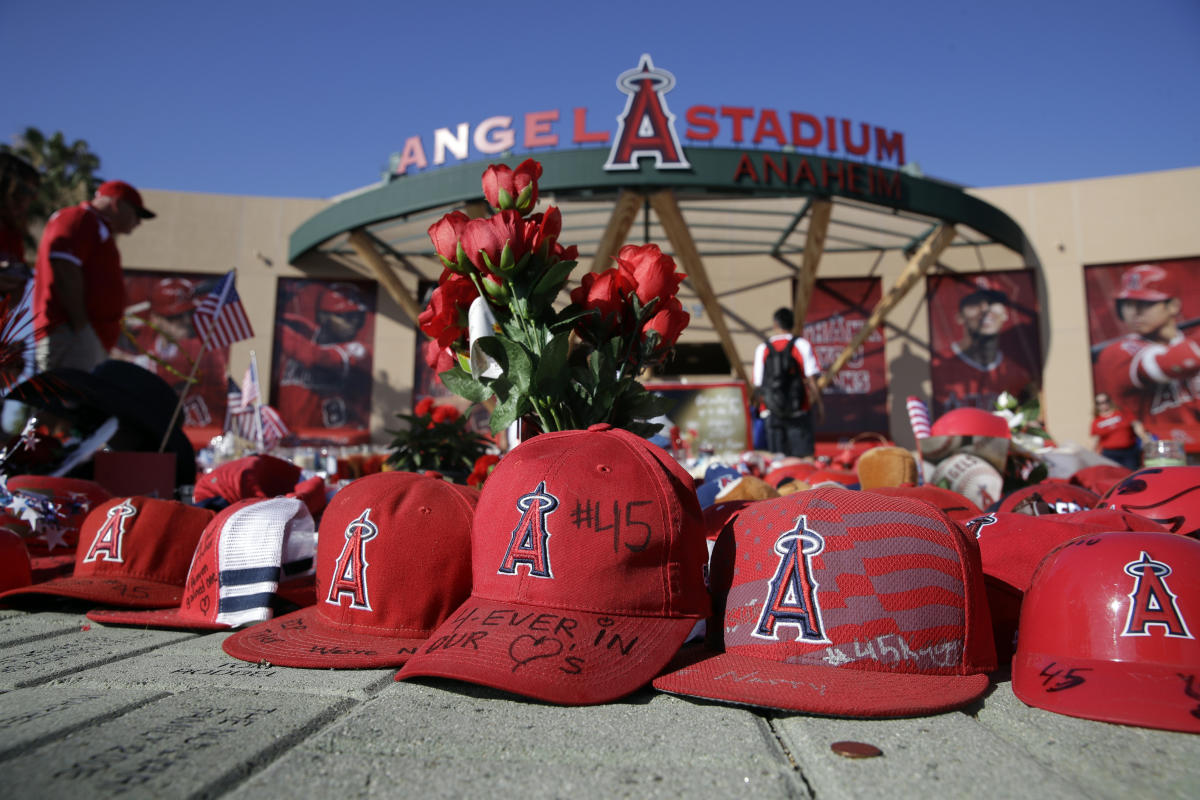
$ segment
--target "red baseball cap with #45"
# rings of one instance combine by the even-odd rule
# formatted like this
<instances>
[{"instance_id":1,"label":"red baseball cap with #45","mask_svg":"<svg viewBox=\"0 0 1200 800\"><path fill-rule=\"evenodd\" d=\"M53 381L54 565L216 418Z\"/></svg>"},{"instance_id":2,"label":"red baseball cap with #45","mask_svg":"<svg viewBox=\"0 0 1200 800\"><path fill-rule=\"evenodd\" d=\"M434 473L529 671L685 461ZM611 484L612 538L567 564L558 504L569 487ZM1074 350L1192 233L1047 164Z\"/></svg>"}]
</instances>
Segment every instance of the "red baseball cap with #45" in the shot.
<instances>
[{"instance_id":1,"label":"red baseball cap with #45","mask_svg":"<svg viewBox=\"0 0 1200 800\"><path fill-rule=\"evenodd\" d=\"M138 608L161 608L179 605L193 554L206 525L212 519L213 511L174 501L137 496L112 499L94 508L85 519L81 527L74 574L0 594L0 602L7 603L21 595L55 595L93 601L99 604Z\"/></svg>"},{"instance_id":2,"label":"red baseball cap with #45","mask_svg":"<svg viewBox=\"0 0 1200 800\"><path fill-rule=\"evenodd\" d=\"M984 693L996 661L978 551L961 527L925 502L829 487L810 490L749 505L723 530L714 550L710 574L715 609L710 631L723 631L723 651L655 679L654 686L661 691L732 703L826 715L868 718L923 715L963 707Z\"/></svg>"},{"instance_id":3,"label":"red baseball cap with #45","mask_svg":"<svg viewBox=\"0 0 1200 800\"><path fill-rule=\"evenodd\" d=\"M591 704L612 701L645 686L670 660L709 607L703 572L707 553L704 522L691 478L667 452L628 432L601 424L588 429L547 433L525 441L503 458L483 487L472 533L473 588L471 594L398 674L397 679L421 676L451 677L558 704Z\"/></svg>"},{"instance_id":4,"label":"red baseball cap with #45","mask_svg":"<svg viewBox=\"0 0 1200 800\"><path fill-rule=\"evenodd\" d=\"M478 492L434 477L391 470L366 476L346 485L329 501L318 528L316 604L237 632L222 642L226 654L247 661L308 668L362 668L400 666L470 592L470 531Z\"/></svg>"}]
</instances>

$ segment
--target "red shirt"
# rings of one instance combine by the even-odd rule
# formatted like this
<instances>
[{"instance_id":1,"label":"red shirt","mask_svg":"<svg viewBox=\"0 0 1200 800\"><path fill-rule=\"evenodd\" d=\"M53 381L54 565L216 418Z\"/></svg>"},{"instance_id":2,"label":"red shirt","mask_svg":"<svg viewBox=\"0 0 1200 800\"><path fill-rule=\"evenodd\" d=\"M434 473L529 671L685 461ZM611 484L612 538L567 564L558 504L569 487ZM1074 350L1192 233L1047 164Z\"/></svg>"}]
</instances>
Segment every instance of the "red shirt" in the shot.
<instances>
[{"instance_id":1,"label":"red shirt","mask_svg":"<svg viewBox=\"0 0 1200 800\"><path fill-rule=\"evenodd\" d=\"M1097 393L1105 393L1113 399L1115 405L1128 410L1131 416L1142 421L1147 430L1165 439L1175 438L1176 434L1183 436L1187 452L1200 452L1200 373L1175 377L1164 374L1156 375L1162 380L1152 379L1145 373L1150 360L1146 356L1163 345L1131 333L1102 351L1094 367L1094 381ZM1181 334L1170 345L1184 340ZM1162 372L1154 367L1151 372Z\"/></svg>"},{"instance_id":2,"label":"red shirt","mask_svg":"<svg viewBox=\"0 0 1200 800\"><path fill-rule=\"evenodd\" d=\"M933 390L933 413L936 417L950 410L962 407L971 407L994 411L1000 394L1006 391L1021 399L1033 379L1028 369L1000 352L995 361L987 365L979 364L954 351L946 354L935 355L931 365L931 378Z\"/></svg>"},{"instance_id":3,"label":"red shirt","mask_svg":"<svg viewBox=\"0 0 1200 800\"><path fill-rule=\"evenodd\" d=\"M1118 450L1127 449L1133 446L1138 441L1132 425L1132 419L1125 416L1120 410L1114 410L1106 414L1095 417L1091 427L1091 434L1099 437L1100 448L1107 450Z\"/></svg>"},{"instance_id":4,"label":"red shirt","mask_svg":"<svg viewBox=\"0 0 1200 800\"><path fill-rule=\"evenodd\" d=\"M40 339L49 329L67 322L67 316L59 298L50 258L66 260L79 265L82 274L84 303L90 323L102 345L111 350L117 343L125 302L125 295L120 256L112 233L97 211L88 202L59 210L48 221L40 242L34 276L34 323Z\"/></svg>"}]
</instances>

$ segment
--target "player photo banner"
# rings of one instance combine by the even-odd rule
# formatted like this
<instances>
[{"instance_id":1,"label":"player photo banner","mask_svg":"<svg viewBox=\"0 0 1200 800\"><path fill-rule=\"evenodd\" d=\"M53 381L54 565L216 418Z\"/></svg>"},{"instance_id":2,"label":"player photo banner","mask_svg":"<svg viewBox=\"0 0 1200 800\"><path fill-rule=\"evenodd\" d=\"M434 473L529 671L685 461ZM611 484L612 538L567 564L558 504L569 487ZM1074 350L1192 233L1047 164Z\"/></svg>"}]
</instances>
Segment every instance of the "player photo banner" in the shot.
<instances>
[{"instance_id":1,"label":"player photo banner","mask_svg":"<svg viewBox=\"0 0 1200 800\"><path fill-rule=\"evenodd\" d=\"M228 348L211 348L202 352L202 341L193 324L193 312L196 306L220 281L221 275L126 270L124 274L127 301L121 335L112 357L133 362L156 374L181 395L198 357L200 364L183 406L184 426L188 428L220 427L225 415Z\"/></svg>"},{"instance_id":2,"label":"player photo banner","mask_svg":"<svg viewBox=\"0 0 1200 800\"><path fill-rule=\"evenodd\" d=\"M1141 420L1149 432L1163 439L1180 439L1188 453L1200 453L1200 280L1200 257L1174 260L1086 266L1084 272L1087 301L1094 392L1108 394L1117 410Z\"/></svg>"},{"instance_id":3,"label":"player photo banner","mask_svg":"<svg viewBox=\"0 0 1200 800\"><path fill-rule=\"evenodd\" d=\"M816 433L840 436L852 436L866 432L888 433L886 361L884 351L885 341L883 331L875 330L867 339L823 394L826 416L825 423L816 427ZM828 368L865 323L881 296L881 281L876 278L864 279L830 279L817 281L810 302L803 335L811 343L822 369Z\"/></svg>"},{"instance_id":4,"label":"player photo banner","mask_svg":"<svg viewBox=\"0 0 1200 800\"><path fill-rule=\"evenodd\" d=\"M993 411L1000 394L1007 391L1023 402L1035 397L1041 384L1041 352L1038 328L1039 307L1034 274L1030 269L979 273L946 273L929 276L926 285L930 335L932 397L931 410L934 419L947 411L962 407L973 407Z\"/></svg>"},{"instance_id":5,"label":"player photo banner","mask_svg":"<svg viewBox=\"0 0 1200 800\"><path fill-rule=\"evenodd\" d=\"M271 373L272 403L287 426L301 438L319 438L355 444L369 429L370 424L376 296L376 284L366 281L337 281L281 278L278 282L273 356Z\"/></svg>"}]
</instances>

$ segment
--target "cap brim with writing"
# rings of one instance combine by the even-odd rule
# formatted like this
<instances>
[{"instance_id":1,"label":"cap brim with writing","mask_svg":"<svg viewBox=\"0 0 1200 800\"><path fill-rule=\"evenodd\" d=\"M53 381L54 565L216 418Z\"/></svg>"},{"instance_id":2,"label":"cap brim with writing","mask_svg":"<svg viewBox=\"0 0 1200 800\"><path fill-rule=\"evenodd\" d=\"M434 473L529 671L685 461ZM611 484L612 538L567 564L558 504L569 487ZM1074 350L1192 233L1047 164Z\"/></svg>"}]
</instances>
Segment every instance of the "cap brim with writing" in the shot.
<instances>
[{"instance_id":1,"label":"cap brim with writing","mask_svg":"<svg viewBox=\"0 0 1200 800\"><path fill-rule=\"evenodd\" d=\"M1085 535L1065 543L1045 557L1035 573L1021 611L1019 640L1012 667L1012 688L1017 697L1029 705L1074 717L1200 734L1200 620L1200 542L1171 532L1116 531Z\"/></svg>"},{"instance_id":2,"label":"cap brim with writing","mask_svg":"<svg viewBox=\"0 0 1200 800\"><path fill-rule=\"evenodd\" d=\"M724 651L657 678L653 685L662 691L718 701L826 715L868 718L912 716L951 710L970 703L986 690L995 659L978 551L959 525L922 502L836 488L819 488L749 505L723 532L714 550L710 579Z\"/></svg>"},{"instance_id":3,"label":"cap brim with writing","mask_svg":"<svg viewBox=\"0 0 1200 800\"><path fill-rule=\"evenodd\" d=\"M246 661L310 668L362 668L400 666L470 593L470 531L477 491L430 476L392 470L365 476L342 488L330 501L318 526L316 604L234 633L222 643L227 654Z\"/></svg>"},{"instance_id":4,"label":"cap brim with writing","mask_svg":"<svg viewBox=\"0 0 1200 800\"><path fill-rule=\"evenodd\" d=\"M703 572L707 551L704 522L690 475L668 454L628 432L600 424L587 429L542 434L522 443L502 460L483 487L472 535L473 588L470 595L398 674L397 679L424 676L453 678L559 704L589 704L613 701L647 684L668 662L709 607Z\"/></svg>"},{"instance_id":5,"label":"cap brim with writing","mask_svg":"<svg viewBox=\"0 0 1200 800\"><path fill-rule=\"evenodd\" d=\"M313 569L316 540L316 530L309 511L300 499L280 498L240 501L219 512L207 525L194 554L185 586L182 604L178 608L140 611L118 610L91 610L87 617L100 623L177 629L222 630L263 621L272 616L272 601L282 578L295 578Z\"/></svg>"},{"instance_id":6,"label":"cap brim with writing","mask_svg":"<svg viewBox=\"0 0 1200 800\"><path fill-rule=\"evenodd\" d=\"M98 604L135 608L165 608L179 605L193 554L206 525L212 519L213 511L169 500L137 496L112 499L96 507L88 514L81 528L74 572L70 577L60 577L29 587L0 594L0 603L9 604L20 598L41 595L56 595L94 602Z\"/></svg>"}]
</instances>

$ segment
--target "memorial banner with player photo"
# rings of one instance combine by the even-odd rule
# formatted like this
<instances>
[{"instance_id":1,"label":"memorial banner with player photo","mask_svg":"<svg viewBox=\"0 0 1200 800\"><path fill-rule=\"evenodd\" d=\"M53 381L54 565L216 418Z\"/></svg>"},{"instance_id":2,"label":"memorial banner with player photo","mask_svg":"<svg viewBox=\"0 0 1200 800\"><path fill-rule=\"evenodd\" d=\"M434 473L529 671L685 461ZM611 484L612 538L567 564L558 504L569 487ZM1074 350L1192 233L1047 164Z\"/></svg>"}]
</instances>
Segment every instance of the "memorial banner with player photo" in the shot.
<instances>
[{"instance_id":1,"label":"memorial banner with player photo","mask_svg":"<svg viewBox=\"0 0 1200 800\"><path fill-rule=\"evenodd\" d=\"M337 442L357 443L370 426L376 299L376 284L368 281L339 281L281 278L278 283L271 379L272 403L290 429L302 438L319 438Z\"/></svg>"},{"instance_id":2,"label":"memorial banner with player photo","mask_svg":"<svg viewBox=\"0 0 1200 800\"><path fill-rule=\"evenodd\" d=\"M136 363L165 380L180 395L199 358L200 363L183 405L184 427L194 429L222 426L225 414L228 348L209 349L201 354L201 339L194 327L192 317L195 306L215 286L222 276L191 273L178 273L125 270L126 304L122 333L112 356Z\"/></svg>"},{"instance_id":3,"label":"memorial banner with player photo","mask_svg":"<svg viewBox=\"0 0 1200 800\"><path fill-rule=\"evenodd\" d=\"M440 356L436 343L418 329L416 339L412 401L413 407L425 397L432 397L440 405L452 405L465 414L469 409L468 429L493 439L490 429L490 411L482 405L477 404L473 406L465 399L447 389L438 376L439 371L444 371L452 366L451 356L443 352ZM427 307L433 291L438 285L436 281L422 280L417 285L421 308Z\"/></svg>"},{"instance_id":4,"label":"memorial banner with player photo","mask_svg":"<svg viewBox=\"0 0 1200 800\"><path fill-rule=\"evenodd\" d=\"M825 408L825 423L814 426L817 435L847 437L869 432L887 434L888 428L885 340L882 330L874 330L822 395ZM822 369L828 368L862 327L881 298L881 281L877 278L860 279L829 279L817 281L810 301L803 335L810 343Z\"/></svg>"},{"instance_id":5,"label":"memorial banner with player photo","mask_svg":"<svg viewBox=\"0 0 1200 800\"><path fill-rule=\"evenodd\" d=\"M1023 402L1035 398L1041 384L1041 353L1038 320L1040 312L1034 273L1031 269L980 273L943 273L927 277L926 290L930 335L932 398L930 409L934 418L954 408L972 407L994 411L1000 393L1008 392Z\"/></svg>"},{"instance_id":6,"label":"memorial banner with player photo","mask_svg":"<svg viewBox=\"0 0 1200 800\"><path fill-rule=\"evenodd\" d=\"M1085 266L1084 274L1087 302L1094 393L1108 395L1117 410L1140 420L1149 432L1161 439L1180 439L1188 453L1200 453L1200 280L1200 258Z\"/></svg>"}]
</instances>

